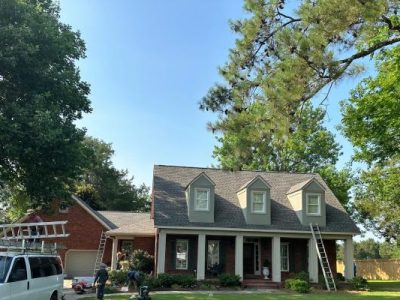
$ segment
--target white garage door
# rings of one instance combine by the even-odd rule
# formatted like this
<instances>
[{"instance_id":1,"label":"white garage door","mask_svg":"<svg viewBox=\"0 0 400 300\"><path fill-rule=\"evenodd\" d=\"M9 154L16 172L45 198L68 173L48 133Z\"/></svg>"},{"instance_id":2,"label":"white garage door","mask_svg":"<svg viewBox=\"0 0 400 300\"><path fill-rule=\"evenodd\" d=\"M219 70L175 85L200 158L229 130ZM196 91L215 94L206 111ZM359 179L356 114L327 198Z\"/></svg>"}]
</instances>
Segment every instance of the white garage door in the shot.
<instances>
[{"instance_id":1,"label":"white garage door","mask_svg":"<svg viewBox=\"0 0 400 300\"><path fill-rule=\"evenodd\" d=\"M65 263L65 272L67 277L84 276L93 276L94 267L96 258L97 251L92 251L72 250L68 250L66 254Z\"/></svg>"}]
</instances>

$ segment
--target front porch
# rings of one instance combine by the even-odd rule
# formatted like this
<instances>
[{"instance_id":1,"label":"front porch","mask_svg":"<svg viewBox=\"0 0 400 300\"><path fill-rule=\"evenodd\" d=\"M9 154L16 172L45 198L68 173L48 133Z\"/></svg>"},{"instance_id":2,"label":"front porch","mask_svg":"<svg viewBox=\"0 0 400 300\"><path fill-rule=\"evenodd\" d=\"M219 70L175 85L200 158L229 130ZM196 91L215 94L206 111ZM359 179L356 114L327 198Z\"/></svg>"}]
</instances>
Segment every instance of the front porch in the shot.
<instances>
[{"instance_id":1,"label":"front porch","mask_svg":"<svg viewBox=\"0 0 400 300\"><path fill-rule=\"evenodd\" d=\"M310 235L296 236L283 235L281 236L261 234L245 234L235 235L231 233L227 234L215 234L211 232L196 234L160 231L157 242L157 252L156 256L157 274L164 273L176 273L193 274L199 280L216 277L219 273L235 273L248 285L260 279L270 282L279 283L284 281L292 273L305 272L309 273L311 282L317 282L320 271L317 252ZM324 240L328 257L333 273L336 274L336 239L331 237ZM347 263L352 262L352 239L344 239L348 249L347 254ZM264 279L262 272L264 264L269 266L270 273L268 279ZM353 274L349 271L345 276L352 279ZM345 268L349 270L354 268Z\"/></svg>"}]
</instances>

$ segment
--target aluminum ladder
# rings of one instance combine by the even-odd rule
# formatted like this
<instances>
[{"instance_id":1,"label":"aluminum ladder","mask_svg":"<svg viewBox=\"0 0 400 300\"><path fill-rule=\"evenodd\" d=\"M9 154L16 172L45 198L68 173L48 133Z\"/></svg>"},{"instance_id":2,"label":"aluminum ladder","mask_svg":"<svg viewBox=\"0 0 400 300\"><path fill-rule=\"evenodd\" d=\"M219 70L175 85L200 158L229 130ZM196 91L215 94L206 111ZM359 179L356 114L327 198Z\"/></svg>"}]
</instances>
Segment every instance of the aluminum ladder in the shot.
<instances>
[{"instance_id":1,"label":"aluminum ladder","mask_svg":"<svg viewBox=\"0 0 400 300\"><path fill-rule=\"evenodd\" d=\"M314 225L310 222L310 227L314 242L317 252L319 260L324 277L326 285L328 291L337 291L336 286L326 252L321 234L318 224Z\"/></svg>"},{"instance_id":2,"label":"aluminum ladder","mask_svg":"<svg viewBox=\"0 0 400 300\"><path fill-rule=\"evenodd\" d=\"M48 252L53 253L60 249L64 249L63 245L59 243L46 243L44 239L64 238L69 236L65 228L67 221L55 221L53 222L18 223L8 224L0 224L0 249L28 251L38 251L42 253L46 253Z\"/></svg>"},{"instance_id":3,"label":"aluminum ladder","mask_svg":"<svg viewBox=\"0 0 400 300\"><path fill-rule=\"evenodd\" d=\"M95 277L97 272L100 268L100 264L102 263L107 237L103 231L102 230L99 244L98 251L97 252L95 264L94 268L93 277Z\"/></svg>"}]
</instances>

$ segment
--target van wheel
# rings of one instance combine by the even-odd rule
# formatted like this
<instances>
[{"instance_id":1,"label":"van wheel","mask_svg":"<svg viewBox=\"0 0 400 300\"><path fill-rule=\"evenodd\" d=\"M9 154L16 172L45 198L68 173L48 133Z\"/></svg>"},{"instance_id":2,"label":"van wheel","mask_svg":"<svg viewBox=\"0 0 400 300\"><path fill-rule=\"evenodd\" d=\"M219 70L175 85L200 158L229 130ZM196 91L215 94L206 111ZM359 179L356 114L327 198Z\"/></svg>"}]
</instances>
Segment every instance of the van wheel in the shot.
<instances>
[{"instance_id":1,"label":"van wheel","mask_svg":"<svg viewBox=\"0 0 400 300\"><path fill-rule=\"evenodd\" d=\"M53 292L53 294L51 296L50 300L57 300L58 299L57 296L57 292Z\"/></svg>"}]
</instances>

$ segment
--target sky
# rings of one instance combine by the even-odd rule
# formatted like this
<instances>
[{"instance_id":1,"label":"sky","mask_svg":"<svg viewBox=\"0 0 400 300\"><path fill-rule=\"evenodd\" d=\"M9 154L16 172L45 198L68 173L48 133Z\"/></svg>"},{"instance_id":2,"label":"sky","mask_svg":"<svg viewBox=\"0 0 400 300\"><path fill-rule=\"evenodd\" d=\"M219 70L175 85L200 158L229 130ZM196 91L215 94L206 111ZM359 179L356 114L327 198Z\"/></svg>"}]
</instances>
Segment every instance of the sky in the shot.
<instances>
[{"instance_id":1,"label":"sky","mask_svg":"<svg viewBox=\"0 0 400 300\"><path fill-rule=\"evenodd\" d=\"M151 187L153 166L159 164L207 167L218 163L211 156L216 139L207 129L207 124L217 116L199 110L198 103L212 85L222 79L218 74L218 66L222 66L228 59L228 49L234 46L235 36L230 30L228 21L244 17L241 0L61 0L61 20L80 32L86 43L87 51L87 58L78 62L82 78L91 85L90 99L94 110L78 122L78 126L86 128L88 134L112 144L115 151L113 162L117 168L127 169L137 185L143 183ZM339 168L349 161L353 151L351 145L336 131L335 126L340 123L339 100L345 99L350 89L360 78L355 78L341 83L333 89L328 104L328 116L325 125L336 133L339 143L343 145L344 154L340 160Z\"/></svg>"}]
</instances>

